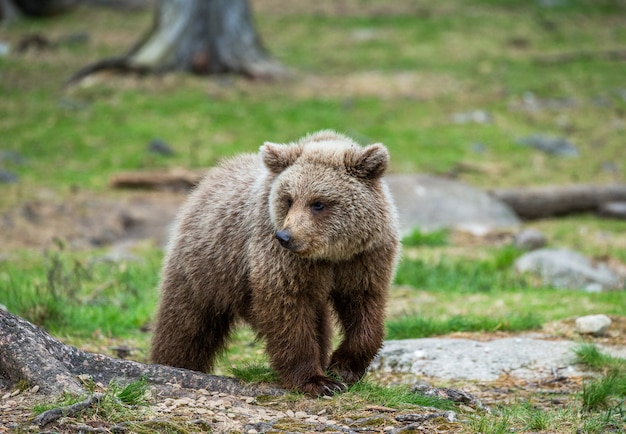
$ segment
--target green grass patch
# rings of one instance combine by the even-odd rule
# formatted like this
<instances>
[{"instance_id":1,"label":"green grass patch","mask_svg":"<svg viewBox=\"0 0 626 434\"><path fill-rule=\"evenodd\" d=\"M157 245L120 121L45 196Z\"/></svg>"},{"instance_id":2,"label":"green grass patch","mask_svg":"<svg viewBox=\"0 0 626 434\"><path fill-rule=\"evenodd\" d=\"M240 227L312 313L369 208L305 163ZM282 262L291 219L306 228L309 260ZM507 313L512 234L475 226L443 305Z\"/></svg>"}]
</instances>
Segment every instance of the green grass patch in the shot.
<instances>
[{"instance_id":1,"label":"green grass patch","mask_svg":"<svg viewBox=\"0 0 626 434\"><path fill-rule=\"evenodd\" d=\"M591 380L585 382L582 394L583 408L588 411L601 410L605 410L623 415L626 422L626 359L618 358L602 352L593 344L587 344L579 347L575 351L578 362L587 365L595 370L600 371L602 375L598 378Z\"/></svg>"},{"instance_id":2,"label":"green grass patch","mask_svg":"<svg viewBox=\"0 0 626 434\"><path fill-rule=\"evenodd\" d=\"M499 318L489 317L475 317L455 315L449 318L440 320L414 315L404 316L395 320L388 320L386 324L387 330L386 339L404 339L421 338L442 335L455 332L494 332L499 331L516 332L532 330L541 328L544 320L530 313L525 315L511 315Z\"/></svg>"},{"instance_id":3,"label":"green grass patch","mask_svg":"<svg viewBox=\"0 0 626 434\"><path fill-rule=\"evenodd\" d=\"M514 271L512 265L521 252L511 247L507 247L499 249L493 249L492 254L487 259L473 260L444 257L435 262L405 256L399 265L395 279L396 284L405 285L436 292L461 292L472 293L489 292L501 290L518 290L529 286L528 280L523 276L517 275Z\"/></svg>"},{"instance_id":4,"label":"green grass patch","mask_svg":"<svg viewBox=\"0 0 626 434\"><path fill-rule=\"evenodd\" d=\"M247 362L240 366L232 366L230 369L230 373L237 378L248 383L279 383L280 381L278 373L266 364L262 362Z\"/></svg>"},{"instance_id":5,"label":"green grass patch","mask_svg":"<svg viewBox=\"0 0 626 434\"><path fill-rule=\"evenodd\" d=\"M118 336L136 332L149 321L156 305L161 252L149 252L143 259L136 261L109 262L96 252L88 255L53 251L40 258L30 258L18 263L7 261L0 262L0 301L10 311L17 314L57 335L70 335L78 337L87 337L97 332L107 336Z\"/></svg>"},{"instance_id":6,"label":"green grass patch","mask_svg":"<svg viewBox=\"0 0 626 434\"><path fill-rule=\"evenodd\" d=\"M425 232L416 227L408 236L403 237L402 242L403 246L408 247L440 247L448 244L449 231L445 229L435 230L436 231Z\"/></svg>"},{"instance_id":7,"label":"green grass patch","mask_svg":"<svg viewBox=\"0 0 626 434\"><path fill-rule=\"evenodd\" d=\"M143 416L143 409L147 403L146 397L147 383L145 379L140 379L123 386L112 381L98 400L94 399L91 404L80 410L72 410L73 414L68 414L69 406L86 400L86 397L80 397L65 393L55 401L37 404L33 408L33 414L38 415L49 410L60 408L64 411L64 416L82 422L90 421L96 419L114 423L134 422L137 418Z\"/></svg>"},{"instance_id":8,"label":"green grass patch","mask_svg":"<svg viewBox=\"0 0 626 434\"><path fill-rule=\"evenodd\" d=\"M439 408L448 410L454 407L451 401L435 397L426 396L422 395L418 392L411 391L408 386L382 386L365 380L361 380L352 386L347 393L348 397L353 396L376 405L381 405L393 408L401 408L409 405L413 405Z\"/></svg>"}]
</instances>

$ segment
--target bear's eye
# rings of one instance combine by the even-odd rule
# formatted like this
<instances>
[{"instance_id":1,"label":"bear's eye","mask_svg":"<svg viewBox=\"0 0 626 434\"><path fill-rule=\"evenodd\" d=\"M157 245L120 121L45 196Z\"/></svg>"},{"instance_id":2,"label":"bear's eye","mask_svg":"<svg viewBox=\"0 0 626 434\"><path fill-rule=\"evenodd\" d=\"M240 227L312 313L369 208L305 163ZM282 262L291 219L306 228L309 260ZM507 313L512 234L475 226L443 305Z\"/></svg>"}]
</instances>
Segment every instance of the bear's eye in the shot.
<instances>
[{"instance_id":1,"label":"bear's eye","mask_svg":"<svg viewBox=\"0 0 626 434\"><path fill-rule=\"evenodd\" d=\"M285 203L288 209L290 209L291 208L293 204L293 200L289 197L285 199Z\"/></svg>"},{"instance_id":2,"label":"bear's eye","mask_svg":"<svg viewBox=\"0 0 626 434\"><path fill-rule=\"evenodd\" d=\"M315 202L311 205L311 209L315 212L319 212L323 211L326 207L327 206L323 203L318 201L319 202Z\"/></svg>"}]
</instances>

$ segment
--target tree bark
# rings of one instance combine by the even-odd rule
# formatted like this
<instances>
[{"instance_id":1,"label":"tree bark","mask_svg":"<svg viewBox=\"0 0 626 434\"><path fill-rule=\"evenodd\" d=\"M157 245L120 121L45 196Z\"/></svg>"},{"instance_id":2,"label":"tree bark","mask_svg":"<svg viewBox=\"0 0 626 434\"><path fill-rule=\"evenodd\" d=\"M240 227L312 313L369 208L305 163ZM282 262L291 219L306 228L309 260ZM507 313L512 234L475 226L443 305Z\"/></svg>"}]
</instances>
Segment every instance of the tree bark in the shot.
<instances>
[{"instance_id":1,"label":"tree bark","mask_svg":"<svg viewBox=\"0 0 626 434\"><path fill-rule=\"evenodd\" d=\"M40 394L57 395L65 391L79 395L87 393L77 375L87 374L96 382L108 384L113 380L128 382L145 378L149 384L159 386L176 384L184 388L224 392L233 395L256 396L261 394L274 395L285 394L285 390L265 385L249 385L233 378L219 376L159 365L148 365L133 361L112 358L105 355L86 352L64 344L26 320L0 309L0 378L4 378L12 385L21 380L28 382L30 386L39 386Z\"/></svg>"},{"instance_id":2,"label":"tree bark","mask_svg":"<svg viewBox=\"0 0 626 434\"><path fill-rule=\"evenodd\" d=\"M69 11L77 5L78 0L0 0L0 21L11 21L19 18L21 14L40 17L45 16L52 16Z\"/></svg>"},{"instance_id":3,"label":"tree bark","mask_svg":"<svg viewBox=\"0 0 626 434\"><path fill-rule=\"evenodd\" d=\"M626 201L626 184L605 186L593 185L553 186L531 188L499 189L492 189L489 193L509 205L518 216L525 219L532 219L564 215L583 212L596 212L600 210L604 203Z\"/></svg>"},{"instance_id":4,"label":"tree bark","mask_svg":"<svg viewBox=\"0 0 626 434\"><path fill-rule=\"evenodd\" d=\"M262 44L259 36L254 28L248 0L159 0L156 6L155 18L152 27L145 37L123 57L101 60L78 71L67 83L73 83L92 73L103 70L132 71L142 73L162 72L180 70L201 74L234 73L240 74L253 78L275 78L285 76L286 70L281 64L271 57Z\"/></svg>"}]
</instances>

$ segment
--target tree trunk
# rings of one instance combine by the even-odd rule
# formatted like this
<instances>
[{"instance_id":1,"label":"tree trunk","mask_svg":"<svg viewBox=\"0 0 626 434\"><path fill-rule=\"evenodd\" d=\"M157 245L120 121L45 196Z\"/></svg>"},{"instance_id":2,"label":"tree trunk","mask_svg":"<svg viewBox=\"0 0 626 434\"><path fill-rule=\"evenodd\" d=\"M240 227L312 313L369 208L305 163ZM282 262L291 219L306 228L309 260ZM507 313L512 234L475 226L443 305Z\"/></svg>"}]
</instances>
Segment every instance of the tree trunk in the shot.
<instances>
[{"instance_id":1,"label":"tree trunk","mask_svg":"<svg viewBox=\"0 0 626 434\"><path fill-rule=\"evenodd\" d=\"M493 189L489 193L509 205L518 216L525 219L533 219L584 212L599 212L605 203L626 201L626 185L608 185L604 186L592 185L573 185L571 186L555 186L515 189Z\"/></svg>"},{"instance_id":2,"label":"tree trunk","mask_svg":"<svg viewBox=\"0 0 626 434\"><path fill-rule=\"evenodd\" d=\"M87 392L78 378L81 374L89 375L94 381L106 384L117 379L128 382L145 378L152 386L165 386L169 384L176 384L184 388L217 391L235 395L256 396L261 394L274 395L283 394L284 390L264 385L247 385L233 378L224 377L159 365L148 365L132 361L112 358L105 355L89 353L62 343L27 321L0 309L0 387L11 387L21 380L26 381L31 386L39 386L40 393L56 395L66 391L79 395Z\"/></svg>"},{"instance_id":3,"label":"tree trunk","mask_svg":"<svg viewBox=\"0 0 626 434\"><path fill-rule=\"evenodd\" d=\"M240 74L253 78L274 78L284 76L287 71L265 50L253 25L248 0L158 0L156 7L155 18L151 29L143 39L123 57L102 60L79 71L70 79L69 83L75 82L92 73L103 70L132 71L143 73L182 70L199 74L234 73Z\"/></svg>"},{"instance_id":4,"label":"tree trunk","mask_svg":"<svg viewBox=\"0 0 626 434\"><path fill-rule=\"evenodd\" d=\"M0 21L8 22L18 18L22 14L33 16L51 16L66 12L75 7L79 0L0 0Z\"/></svg>"}]
</instances>

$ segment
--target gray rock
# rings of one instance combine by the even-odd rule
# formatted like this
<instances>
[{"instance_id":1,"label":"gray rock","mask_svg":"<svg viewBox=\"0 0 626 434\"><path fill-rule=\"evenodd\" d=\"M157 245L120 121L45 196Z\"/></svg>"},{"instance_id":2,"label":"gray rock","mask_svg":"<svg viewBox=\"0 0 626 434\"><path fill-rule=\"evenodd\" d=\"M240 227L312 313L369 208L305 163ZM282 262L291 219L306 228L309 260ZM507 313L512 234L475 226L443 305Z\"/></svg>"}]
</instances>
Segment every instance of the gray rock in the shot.
<instances>
[{"instance_id":1,"label":"gray rock","mask_svg":"<svg viewBox=\"0 0 626 434\"><path fill-rule=\"evenodd\" d=\"M0 183L14 183L18 182L19 178L16 174L13 173L0 168Z\"/></svg>"},{"instance_id":2,"label":"gray rock","mask_svg":"<svg viewBox=\"0 0 626 434\"><path fill-rule=\"evenodd\" d=\"M592 293L611 289L624 289L624 283L619 276L604 264L595 264L582 254L565 249L541 249L527 253L516 260L515 269L522 273L530 273L541 278L544 285L564 289L582 289Z\"/></svg>"},{"instance_id":3,"label":"gray rock","mask_svg":"<svg viewBox=\"0 0 626 434\"><path fill-rule=\"evenodd\" d=\"M569 341L542 340L536 335L529 335L483 341L452 338L434 338L387 341L370 367L370 370L380 370L384 372L409 373L426 377L450 380L458 379L463 380L494 381L504 374L527 380L539 381L553 379L557 376L580 376L585 374L583 367L575 365L575 357L574 350L580 343ZM602 351L617 357L626 357L626 348L622 347L599 346Z\"/></svg>"},{"instance_id":4,"label":"gray rock","mask_svg":"<svg viewBox=\"0 0 626 434\"><path fill-rule=\"evenodd\" d=\"M523 138L518 140L517 143L524 146L528 146L552 155L571 157L575 157L579 155L579 152L576 146L566 139L561 137L556 137L537 134Z\"/></svg>"},{"instance_id":5,"label":"gray rock","mask_svg":"<svg viewBox=\"0 0 626 434\"><path fill-rule=\"evenodd\" d=\"M547 242L545 235L537 230L533 229L525 229L517 234L514 239L514 245L518 248L522 250L535 250L545 246Z\"/></svg>"},{"instance_id":6,"label":"gray rock","mask_svg":"<svg viewBox=\"0 0 626 434\"><path fill-rule=\"evenodd\" d=\"M622 219L626 219L626 202L616 201L606 202L601 204L598 209L599 214L605 217L611 218Z\"/></svg>"},{"instance_id":7,"label":"gray rock","mask_svg":"<svg viewBox=\"0 0 626 434\"><path fill-rule=\"evenodd\" d=\"M607 329L611 324L611 319L607 316L603 314L596 315L589 315L577 318L575 322L576 331L581 334L592 334L598 336L603 335Z\"/></svg>"},{"instance_id":8,"label":"gray rock","mask_svg":"<svg viewBox=\"0 0 626 434\"><path fill-rule=\"evenodd\" d=\"M558 375L569 376L581 375L574 365L573 342L563 341L550 341L525 337L498 339L486 342L453 338L434 338L387 341L370 368L387 372L408 372L421 376L444 379L458 379L484 381L495 381L503 374L508 374L519 378L528 379L553 378L555 371Z\"/></svg>"},{"instance_id":9,"label":"gray rock","mask_svg":"<svg viewBox=\"0 0 626 434\"><path fill-rule=\"evenodd\" d=\"M160 139L156 138L150 141L148 145L148 150L149 152L166 156L171 156L175 154L174 150L164 141Z\"/></svg>"},{"instance_id":10,"label":"gray rock","mask_svg":"<svg viewBox=\"0 0 626 434\"><path fill-rule=\"evenodd\" d=\"M488 226L493 228L508 229L519 227L521 223L519 219L507 205L482 191L463 183L443 178L420 174L407 174L403 175L388 175L386 179L398 208L402 234L406 234L417 228L423 231L428 231L465 225L473 225Z\"/></svg>"},{"instance_id":11,"label":"gray rock","mask_svg":"<svg viewBox=\"0 0 626 434\"><path fill-rule=\"evenodd\" d=\"M484 124L491 123L491 115L487 112L483 110L476 110L468 112L456 113L452 115L452 119L455 124L462 124L473 123Z\"/></svg>"}]
</instances>

